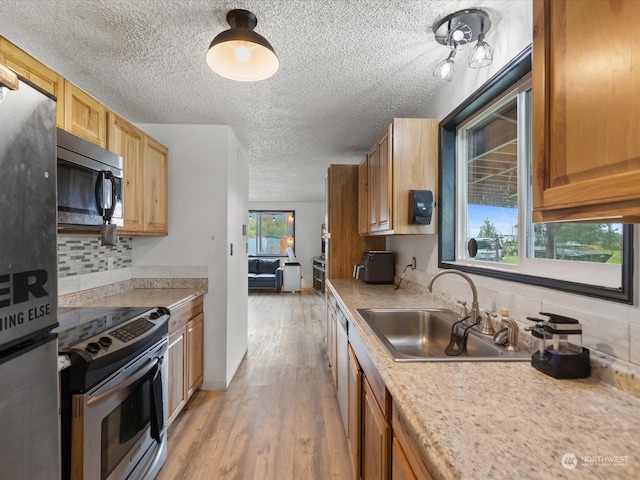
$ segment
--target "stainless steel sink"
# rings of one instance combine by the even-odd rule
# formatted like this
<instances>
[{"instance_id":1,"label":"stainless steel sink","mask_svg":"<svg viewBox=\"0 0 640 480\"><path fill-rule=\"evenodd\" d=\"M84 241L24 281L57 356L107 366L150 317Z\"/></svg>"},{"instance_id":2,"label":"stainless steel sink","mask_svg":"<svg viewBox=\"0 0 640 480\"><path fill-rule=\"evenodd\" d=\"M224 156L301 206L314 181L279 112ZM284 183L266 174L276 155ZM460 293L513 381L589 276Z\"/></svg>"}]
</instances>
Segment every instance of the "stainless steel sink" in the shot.
<instances>
[{"instance_id":1,"label":"stainless steel sink","mask_svg":"<svg viewBox=\"0 0 640 480\"><path fill-rule=\"evenodd\" d=\"M445 309L357 309L358 313L394 360L401 362L434 361L530 361L530 351L523 349L518 352L511 352L504 347L493 343L492 338L476 332L477 327L472 327L469 331L466 350L461 356L449 356L445 354L445 348L450 341L452 325L459 318L456 313Z\"/></svg>"}]
</instances>

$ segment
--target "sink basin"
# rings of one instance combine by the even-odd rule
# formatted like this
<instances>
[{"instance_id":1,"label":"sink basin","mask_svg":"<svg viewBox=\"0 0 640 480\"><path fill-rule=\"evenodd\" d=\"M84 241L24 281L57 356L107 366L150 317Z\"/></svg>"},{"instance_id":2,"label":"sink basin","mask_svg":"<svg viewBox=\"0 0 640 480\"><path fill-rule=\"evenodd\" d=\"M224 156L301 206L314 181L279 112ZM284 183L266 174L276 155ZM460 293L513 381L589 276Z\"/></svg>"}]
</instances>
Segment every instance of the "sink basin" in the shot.
<instances>
[{"instance_id":1,"label":"sink basin","mask_svg":"<svg viewBox=\"0 0 640 480\"><path fill-rule=\"evenodd\" d=\"M469 331L465 352L458 356L449 356L443 353L450 340L452 324L460 318L456 313L445 309L357 309L358 313L394 360L400 362L431 361L530 361L530 352L523 348L518 352L508 351L505 347L495 344L490 337L477 333L478 327L472 327Z\"/></svg>"}]
</instances>

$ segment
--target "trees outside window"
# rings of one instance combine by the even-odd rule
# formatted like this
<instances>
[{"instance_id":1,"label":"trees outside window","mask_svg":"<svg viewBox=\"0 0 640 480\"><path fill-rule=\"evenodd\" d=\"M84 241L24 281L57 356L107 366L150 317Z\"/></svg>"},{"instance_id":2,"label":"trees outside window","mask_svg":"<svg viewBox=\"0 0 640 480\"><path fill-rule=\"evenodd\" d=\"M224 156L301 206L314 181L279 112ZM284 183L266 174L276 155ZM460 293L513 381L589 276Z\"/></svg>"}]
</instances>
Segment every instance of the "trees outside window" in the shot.
<instances>
[{"instance_id":1,"label":"trees outside window","mask_svg":"<svg viewBox=\"0 0 640 480\"><path fill-rule=\"evenodd\" d=\"M287 247L295 248L295 211L273 211L249 210L247 230L248 240L248 251L249 255L260 256L286 256L286 251Z\"/></svg>"}]
</instances>

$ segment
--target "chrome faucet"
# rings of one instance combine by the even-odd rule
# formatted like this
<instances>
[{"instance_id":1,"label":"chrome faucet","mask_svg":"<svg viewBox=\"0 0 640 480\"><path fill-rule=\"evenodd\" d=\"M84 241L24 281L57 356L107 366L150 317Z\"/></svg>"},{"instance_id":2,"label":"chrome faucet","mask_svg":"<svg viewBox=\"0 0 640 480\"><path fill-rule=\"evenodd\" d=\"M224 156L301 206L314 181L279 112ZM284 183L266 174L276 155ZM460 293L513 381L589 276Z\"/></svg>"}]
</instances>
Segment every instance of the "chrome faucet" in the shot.
<instances>
[{"instance_id":1,"label":"chrome faucet","mask_svg":"<svg viewBox=\"0 0 640 480\"><path fill-rule=\"evenodd\" d=\"M476 324L480 319L480 311L478 303L478 298L476 286L470 277L464 273L456 270L442 270L432 276L426 288L428 292L432 293L432 286L435 280L439 277L446 274L454 274L458 275L462 277L466 280L470 287L472 291L473 297L471 308L471 321Z\"/></svg>"},{"instance_id":2,"label":"chrome faucet","mask_svg":"<svg viewBox=\"0 0 640 480\"><path fill-rule=\"evenodd\" d=\"M508 335L507 350L512 351L519 351L520 349L518 345L518 338L519 328L517 323L513 319L509 318L503 318L501 321L501 325L504 325L507 329Z\"/></svg>"}]
</instances>

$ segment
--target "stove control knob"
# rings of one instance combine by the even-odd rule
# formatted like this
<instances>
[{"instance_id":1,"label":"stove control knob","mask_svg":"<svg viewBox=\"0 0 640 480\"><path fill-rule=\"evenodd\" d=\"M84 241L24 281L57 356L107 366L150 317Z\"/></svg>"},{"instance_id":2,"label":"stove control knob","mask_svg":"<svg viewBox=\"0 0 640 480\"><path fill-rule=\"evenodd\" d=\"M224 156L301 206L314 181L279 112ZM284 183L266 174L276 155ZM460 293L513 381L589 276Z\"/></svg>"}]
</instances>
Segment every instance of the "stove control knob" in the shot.
<instances>
[{"instance_id":1,"label":"stove control knob","mask_svg":"<svg viewBox=\"0 0 640 480\"><path fill-rule=\"evenodd\" d=\"M94 342L90 342L86 347L85 349L90 353L94 354L98 353L101 349L101 347L99 343Z\"/></svg>"},{"instance_id":2,"label":"stove control knob","mask_svg":"<svg viewBox=\"0 0 640 480\"><path fill-rule=\"evenodd\" d=\"M110 346L112 343L112 339L108 337L104 336L102 337L100 337L99 342L100 346L105 347L105 348Z\"/></svg>"},{"instance_id":3,"label":"stove control knob","mask_svg":"<svg viewBox=\"0 0 640 480\"><path fill-rule=\"evenodd\" d=\"M160 316L160 315L157 311L153 311L149 316L150 319L154 320L159 318Z\"/></svg>"}]
</instances>

